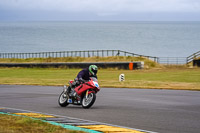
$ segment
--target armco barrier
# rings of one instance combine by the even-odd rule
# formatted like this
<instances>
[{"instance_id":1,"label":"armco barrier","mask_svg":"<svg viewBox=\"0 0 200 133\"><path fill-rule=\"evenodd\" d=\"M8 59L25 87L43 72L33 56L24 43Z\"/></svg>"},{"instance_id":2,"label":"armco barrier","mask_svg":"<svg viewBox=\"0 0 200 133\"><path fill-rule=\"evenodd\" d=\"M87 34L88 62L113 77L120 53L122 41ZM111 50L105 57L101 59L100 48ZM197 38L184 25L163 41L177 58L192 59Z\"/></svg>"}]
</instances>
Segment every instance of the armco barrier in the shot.
<instances>
[{"instance_id":1,"label":"armco barrier","mask_svg":"<svg viewBox=\"0 0 200 133\"><path fill-rule=\"evenodd\" d=\"M91 63L93 62L85 63L80 63L74 62L76 63L0 63L0 67L24 67L31 68L36 67L45 68L52 67L57 68L61 67L62 69L62 67L71 68L83 68L87 67L92 64L96 65L100 68L110 68L127 69L131 69L129 70L136 69L142 69L144 66L144 62L99 62ZM131 64L131 68L130 66Z\"/></svg>"}]
</instances>

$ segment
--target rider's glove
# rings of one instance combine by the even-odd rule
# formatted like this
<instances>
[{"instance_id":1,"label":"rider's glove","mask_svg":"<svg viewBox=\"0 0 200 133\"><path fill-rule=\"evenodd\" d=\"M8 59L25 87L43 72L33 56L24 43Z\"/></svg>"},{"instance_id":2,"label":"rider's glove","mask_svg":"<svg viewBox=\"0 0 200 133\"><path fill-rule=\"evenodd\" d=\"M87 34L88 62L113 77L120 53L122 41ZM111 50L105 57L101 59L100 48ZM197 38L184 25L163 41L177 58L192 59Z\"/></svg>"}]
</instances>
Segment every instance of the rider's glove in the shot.
<instances>
[{"instance_id":1,"label":"rider's glove","mask_svg":"<svg viewBox=\"0 0 200 133\"><path fill-rule=\"evenodd\" d=\"M78 78L75 78L73 84L75 87L78 83L79 84Z\"/></svg>"}]
</instances>

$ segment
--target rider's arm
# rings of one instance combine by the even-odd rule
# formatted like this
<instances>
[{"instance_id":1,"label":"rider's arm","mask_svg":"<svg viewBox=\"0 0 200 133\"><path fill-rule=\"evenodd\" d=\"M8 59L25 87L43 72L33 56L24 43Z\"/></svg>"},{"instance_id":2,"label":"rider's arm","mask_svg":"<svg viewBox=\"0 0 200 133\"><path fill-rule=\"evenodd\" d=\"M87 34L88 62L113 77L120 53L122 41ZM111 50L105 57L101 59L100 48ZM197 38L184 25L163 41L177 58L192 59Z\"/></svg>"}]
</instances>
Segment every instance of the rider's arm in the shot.
<instances>
[{"instance_id":1,"label":"rider's arm","mask_svg":"<svg viewBox=\"0 0 200 133\"><path fill-rule=\"evenodd\" d=\"M77 76L77 80L80 82L86 82L88 78L89 81L89 72L85 69L84 69L80 71Z\"/></svg>"},{"instance_id":2,"label":"rider's arm","mask_svg":"<svg viewBox=\"0 0 200 133\"><path fill-rule=\"evenodd\" d=\"M83 78L85 74L85 70L84 69L82 70L78 73L77 77L78 81L79 79L83 79Z\"/></svg>"}]
</instances>

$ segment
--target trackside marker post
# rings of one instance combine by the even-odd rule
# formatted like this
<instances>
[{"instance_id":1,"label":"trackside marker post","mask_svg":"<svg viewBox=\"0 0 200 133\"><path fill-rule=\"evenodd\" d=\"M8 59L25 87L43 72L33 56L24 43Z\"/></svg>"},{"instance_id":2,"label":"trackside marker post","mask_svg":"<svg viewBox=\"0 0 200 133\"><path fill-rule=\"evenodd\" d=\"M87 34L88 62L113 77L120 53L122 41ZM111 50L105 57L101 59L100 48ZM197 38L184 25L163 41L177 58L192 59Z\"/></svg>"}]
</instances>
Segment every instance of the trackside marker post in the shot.
<instances>
[{"instance_id":1,"label":"trackside marker post","mask_svg":"<svg viewBox=\"0 0 200 133\"><path fill-rule=\"evenodd\" d=\"M130 62L129 65L129 70L133 70L133 62Z\"/></svg>"},{"instance_id":2,"label":"trackside marker post","mask_svg":"<svg viewBox=\"0 0 200 133\"><path fill-rule=\"evenodd\" d=\"M119 82L125 81L125 74L120 74L119 77Z\"/></svg>"}]
</instances>

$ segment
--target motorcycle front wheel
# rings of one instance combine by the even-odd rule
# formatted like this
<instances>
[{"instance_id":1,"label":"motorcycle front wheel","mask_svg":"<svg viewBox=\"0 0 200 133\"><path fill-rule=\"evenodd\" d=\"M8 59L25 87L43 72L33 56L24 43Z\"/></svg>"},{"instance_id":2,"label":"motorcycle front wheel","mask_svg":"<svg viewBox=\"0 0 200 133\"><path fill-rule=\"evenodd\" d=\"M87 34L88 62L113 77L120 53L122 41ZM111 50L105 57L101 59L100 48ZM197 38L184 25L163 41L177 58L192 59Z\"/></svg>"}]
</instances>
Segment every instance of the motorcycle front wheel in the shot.
<instances>
[{"instance_id":1,"label":"motorcycle front wheel","mask_svg":"<svg viewBox=\"0 0 200 133\"><path fill-rule=\"evenodd\" d=\"M59 105L62 107L66 107L69 103L68 102L68 98L66 94L65 95L64 90L60 95L58 101Z\"/></svg>"},{"instance_id":2,"label":"motorcycle front wheel","mask_svg":"<svg viewBox=\"0 0 200 133\"><path fill-rule=\"evenodd\" d=\"M86 99L86 95L83 97L82 102L82 107L85 108L90 108L94 103L96 99L96 94L92 92L93 93L88 94L88 96Z\"/></svg>"}]
</instances>

